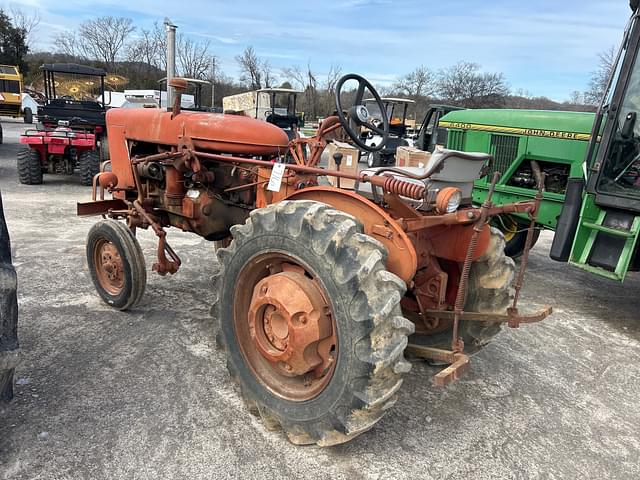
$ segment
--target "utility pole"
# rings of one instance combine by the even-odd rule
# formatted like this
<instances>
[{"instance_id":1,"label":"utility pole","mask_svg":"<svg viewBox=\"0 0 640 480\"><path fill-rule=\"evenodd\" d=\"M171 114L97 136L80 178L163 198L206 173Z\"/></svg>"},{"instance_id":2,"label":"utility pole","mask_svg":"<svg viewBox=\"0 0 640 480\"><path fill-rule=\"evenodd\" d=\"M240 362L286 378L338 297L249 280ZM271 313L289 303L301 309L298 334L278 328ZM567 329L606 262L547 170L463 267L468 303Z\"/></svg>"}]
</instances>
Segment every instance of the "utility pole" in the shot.
<instances>
[{"instance_id":1,"label":"utility pole","mask_svg":"<svg viewBox=\"0 0 640 480\"><path fill-rule=\"evenodd\" d=\"M172 108L173 102L173 87L168 86L175 76L176 50L176 40L175 38L177 26L173 24L169 18L165 17L164 23L167 36L167 70L166 74L167 96L167 108Z\"/></svg>"}]
</instances>

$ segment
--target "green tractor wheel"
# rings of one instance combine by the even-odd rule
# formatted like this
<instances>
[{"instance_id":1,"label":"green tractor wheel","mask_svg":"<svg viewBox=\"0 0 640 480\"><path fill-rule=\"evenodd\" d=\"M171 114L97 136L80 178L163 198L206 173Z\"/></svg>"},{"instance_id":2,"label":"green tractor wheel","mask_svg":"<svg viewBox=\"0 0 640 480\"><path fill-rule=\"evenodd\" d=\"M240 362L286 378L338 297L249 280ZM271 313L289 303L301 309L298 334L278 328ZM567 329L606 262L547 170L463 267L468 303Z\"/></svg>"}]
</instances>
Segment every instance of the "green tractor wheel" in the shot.
<instances>
[{"instance_id":1,"label":"green tractor wheel","mask_svg":"<svg viewBox=\"0 0 640 480\"><path fill-rule=\"evenodd\" d=\"M514 259L520 257L524 251L527 234L527 230L529 225L522 220L509 215L502 215L494 218L491 225L498 229L503 233L505 242L505 254ZM531 248L535 245L540 235L540 229L535 228Z\"/></svg>"}]
</instances>

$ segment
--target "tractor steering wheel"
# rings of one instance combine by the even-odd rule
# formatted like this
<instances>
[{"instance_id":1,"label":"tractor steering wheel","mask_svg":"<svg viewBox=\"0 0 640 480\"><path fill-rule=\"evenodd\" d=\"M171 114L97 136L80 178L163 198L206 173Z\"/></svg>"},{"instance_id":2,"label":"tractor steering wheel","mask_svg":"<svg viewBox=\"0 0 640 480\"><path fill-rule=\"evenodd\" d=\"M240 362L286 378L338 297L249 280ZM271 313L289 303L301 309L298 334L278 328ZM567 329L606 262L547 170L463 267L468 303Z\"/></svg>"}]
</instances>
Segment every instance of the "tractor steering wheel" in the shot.
<instances>
[{"instance_id":1,"label":"tractor steering wheel","mask_svg":"<svg viewBox=\"0 0 640 480\"><path fill-rule=\"evenodd\" d=\"M386 109L378 93L368 81L359 75L355 74L347 74L338 81L335 88L335 98L337 114L343 128L357 146L366 151L372 152L381 150L385 145L389 137L389 121L386 114ZM373 124L370 118L369 113L366 107L363 103L365 89L368 89L375 100L379 109L382 114L382 128ZM341 99L342 90L345 83L350 80L356 80L358 85L355 102L347 111L346 117ZM363 126L374 132L382 137L382 141L377 146L367 145L361 138L357 128Z\"/></svg>"}]
</instances>

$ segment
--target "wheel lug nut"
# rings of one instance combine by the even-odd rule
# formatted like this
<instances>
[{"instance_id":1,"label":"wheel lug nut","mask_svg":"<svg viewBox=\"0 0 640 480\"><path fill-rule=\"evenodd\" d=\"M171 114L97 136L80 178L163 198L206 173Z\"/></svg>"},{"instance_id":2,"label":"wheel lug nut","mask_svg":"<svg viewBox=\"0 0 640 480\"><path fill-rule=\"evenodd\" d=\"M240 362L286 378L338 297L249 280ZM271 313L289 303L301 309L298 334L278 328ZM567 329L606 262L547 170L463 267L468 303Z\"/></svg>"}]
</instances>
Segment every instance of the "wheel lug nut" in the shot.
<instances>
[{"instance_id":1,"label":"wheel lug nut","mask_svg":"<svg viewBox=\"0 0 640 480\"><path fill-rule=\"evenodd\" d=\"M285 364L284 366L287 371L292 371L293 369L293 368L290 364L286 363Z\"/></svg>"},{"instance_id":2,"label":"wheel lug nut","mask_svg":"<svg viewBox=\"0 0 640 480\"><path fill-rule=\"evenodd\" d=\"M263 285L260 290L262 294L266 294L268 290L268 286L267 285Z\"/></svg>"}]
</instances>

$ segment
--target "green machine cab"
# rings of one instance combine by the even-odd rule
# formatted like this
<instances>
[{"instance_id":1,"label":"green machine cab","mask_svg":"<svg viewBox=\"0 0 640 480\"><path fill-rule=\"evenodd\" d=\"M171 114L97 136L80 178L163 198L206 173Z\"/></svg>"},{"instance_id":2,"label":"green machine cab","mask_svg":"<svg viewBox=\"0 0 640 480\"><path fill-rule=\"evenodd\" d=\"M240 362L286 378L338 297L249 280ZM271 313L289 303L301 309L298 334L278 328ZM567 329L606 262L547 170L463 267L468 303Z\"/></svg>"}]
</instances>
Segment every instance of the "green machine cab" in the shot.
<instances>
[{"instance_id":1,"label":"green machine cab","mask_svg":"<svg viewBox=\"0 0 640 480\"><path fill-rule=\"evenodd\" d=\"M439 125L448 129L447 148L455 150L490 153L494 158L488 175L474 184L473 201L481 205L486 197L493 172L497 171L501 173L493 198L498 203L533 199L538 189L537 185L542 173L545 173L545 190L538 218L540 229L555 230L563 205L569 177L583 176L583 163L587 150L595 117L594 113L501 109L481 109L477 110L459 110L450 112L441 119ZM498 218L495 224L505 235L507 255L518 257L523 251L529 220L524 216L506 215ZM535 240L541 230L536 230Z\"/></svg>"},{"instance_id":2,"label":"green machine cab","mask_svg":"<svg viewBox=\"0 0 640 480\"><path fill-rule=\"evenodd\" d=\"M640 41L640 32L638 0L630 1L633 13L627 26L621 46L616 57L612 76L596 116L592 132L601 132L601 136L592 134L585 160L587 177L572 178L568 186L566 198L550 254L551 258L560 261L566 261L577 267L598 275L618 281L623 281L628 271L640 271L640 256L638 252L638 237L640 233L640 124L637 119L640 109L640 63L637 58Z\"/></svg>"},{"instance_id":3,"label":"green machine cab","mask_svg":"<svg viewBox=\"0 0 640 480\"><path fill-rule=\"evenodd\" d=\"M447 145L451 149L484 151L494 155L495 161L493 168L504 172L494 200L501 202L509 202L532 197L542 172L546 173L544 200L538 219L542 227L556 229L549 257L603 277L622 282L629 271L640 271L639 241L640 226L640 63L637 59L640 43L639 0L632 0L630 4L633 12L625 31L603 99L595 115L569 112L544 112L509 110L453 112L442 118L441 125L450 128ZM487 179L476 183L474 199L480 203L486 194Z\"/></svg>"}]
</instances>

